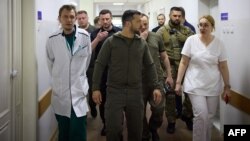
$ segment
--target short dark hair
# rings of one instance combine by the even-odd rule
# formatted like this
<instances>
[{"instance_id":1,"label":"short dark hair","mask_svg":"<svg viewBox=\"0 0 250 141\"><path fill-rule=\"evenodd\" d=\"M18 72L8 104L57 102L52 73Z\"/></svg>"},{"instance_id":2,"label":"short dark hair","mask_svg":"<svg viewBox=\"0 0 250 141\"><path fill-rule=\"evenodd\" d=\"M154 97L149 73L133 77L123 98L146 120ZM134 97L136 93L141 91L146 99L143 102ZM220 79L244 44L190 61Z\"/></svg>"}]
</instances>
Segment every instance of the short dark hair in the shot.
<instances>
[{"instance_id":1,"label":"short dark hair","mask_svg":"<svg viewBox=\"0 0 250 141\"><path fill-rule=\"evenodd\" d=\"M75 6L70 4L71 5L63 5L59 10L59 18L61 15L63 10L65 9L71 11L69 10L74 10L76 16L76 13L77 15L76 8Z\"/></svg>"},{"instance_id":2,"label":"short dark hair","mask_svg":"<svg viewBox=\"0 0 250 141\"><path fill-rule=\"evenodd\" d=\"M112 16L112 15L111 11L107 9L104 9L99 12L99 16L102 15L106 14L110 14L111 18Z\"/></svg>"},{"instance_id":3,"label":"short dark hair","mask_svg":"<svg viewBox=\"0 0 250 141\"><path fill-rule=\"evenodd\" d=\"M94 19L94 24L97 24L99 20L99 16L96 16Z\"/></svg>"},{"instance_id":4,"label":"short dark hair","mask_svg":"<svg viewBox=\"0 0 250 141\"><path fill-rule=\"evenodd\" d=\"M178 7L181 9L182 17L185 17L185 9L182 7Z\"/></svg>"},{"instance_id":5,"label":"short dark hair","mask_svg":"<svg viewBox=\"0 0 250 141\"><path fill-rule=\"evenodd\" d=\"M165 20L165 15L161 13L162 14L158 14L157 18L157 20L159 16L163 16Z\"/></svg>"},{"instance_id":6,"label":"short dark hair","mask_svg":"<svg viewBox=\"0 0 250 141\"><path fill-rule=\"evenodd\" d=\"M174 8L173 6L170 10L170 15L172 11L180 11L182 13L182 9L179 7L174 6ZM182 16L183 16L184 15L182 15Z\"/></svg>"},{"instance_id":7,"label":"short dark hair","mask_svg":"<svg viewBox=\"0 0 250 141\"><path fill-rule=\"evenodd\" d=\"M77 16L79 14L84 14L88 15L87 11L83 10L81 10L77 12Z\"/></svg>"},{"instance_id":8,"label":"short dark hair","mask_svg":"<svg viewBox=\"0 0 250 141\"><path fill-rule=\"evenodd\" d=\"M147 14L141 13L141 17L145 17L144 16L148 19L150 18L146 15Z\"/></svg>"},{"instance_id":9,"label":"short dark hair","mask_svg":"<svg viewBox=\"0 0 250 141\"><path fill-rule=\"evenodd\" d=\"M132 16L137 15L141 15L141 12L140 12L136 10L127 10L123 13L122 18L122 25L124 26L126 21L132 21L134 17Z\"/></svg>"}]
</instances>

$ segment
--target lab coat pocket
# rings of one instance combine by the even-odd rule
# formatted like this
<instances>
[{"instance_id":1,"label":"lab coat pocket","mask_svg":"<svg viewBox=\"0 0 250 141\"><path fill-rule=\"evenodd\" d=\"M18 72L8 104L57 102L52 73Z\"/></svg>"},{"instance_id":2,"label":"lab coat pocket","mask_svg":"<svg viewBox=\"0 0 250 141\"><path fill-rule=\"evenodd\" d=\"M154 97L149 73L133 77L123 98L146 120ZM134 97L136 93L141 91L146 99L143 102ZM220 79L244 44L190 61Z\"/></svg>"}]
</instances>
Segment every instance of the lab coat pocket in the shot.
<instances>
[{"instance_id":1,"label":"lab coat pocket","mask_svg":"<svg viewBox=\"0 0 250 141\"><path fill-rule=\"evenodd\" d=\"M83 93L85 96L89 93L88 92L89 86L88 81L86 76L80 76L80 82L82 87Z\"/></svg>"}]
</instances>

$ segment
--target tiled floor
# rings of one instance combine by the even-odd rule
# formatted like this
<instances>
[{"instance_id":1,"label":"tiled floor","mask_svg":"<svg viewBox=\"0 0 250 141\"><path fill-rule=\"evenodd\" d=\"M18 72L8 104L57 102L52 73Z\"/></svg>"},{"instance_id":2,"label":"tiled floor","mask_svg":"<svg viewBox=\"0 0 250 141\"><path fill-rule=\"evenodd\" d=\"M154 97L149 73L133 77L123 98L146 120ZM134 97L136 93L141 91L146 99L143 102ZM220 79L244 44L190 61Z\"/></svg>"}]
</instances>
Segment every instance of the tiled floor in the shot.
<instances>
[{"instance_id":1,"label":"tiled floor","mask_svg":"<svg viewBox=\"0 0 250 141\"><path fill-rule=\"evenodd\" d=\"M170 134L166 133L167 122L165 117L164 120L164 121L160 129L159 128L159 133L161 141L192 141L192 131L189 131L186 127L185 123L182 120L178 119L176 125L176 131L174 134ZM99 116L95 119L94 119L89 115L88 114L87 127L87 135L88 137L87 141L106 141L106 140L105 136L101 136L100 133L102 128L102 124L101 120ZM215 128L213 128L212 135L212 140L210 141L224 141L223 136L220 135L219 131ZM127 141L126 136L126 127L124 124L124 141ZM147 115L148 116L150 115L150 111L148 106Z\"/></svg>"}]
</instances>

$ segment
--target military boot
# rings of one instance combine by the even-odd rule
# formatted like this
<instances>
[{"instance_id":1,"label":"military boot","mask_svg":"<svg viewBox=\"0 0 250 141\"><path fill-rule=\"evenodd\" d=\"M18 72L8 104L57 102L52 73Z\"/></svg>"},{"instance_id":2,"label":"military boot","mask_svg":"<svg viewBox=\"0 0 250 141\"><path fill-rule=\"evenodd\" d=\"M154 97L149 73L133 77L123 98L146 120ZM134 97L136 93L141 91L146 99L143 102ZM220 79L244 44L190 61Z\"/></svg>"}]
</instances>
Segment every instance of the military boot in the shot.
<instances>
[{"instance_id":1,"label":"military boot","mask_svg":"<svg viewBox=\"0 0 250 141\"><path fill-rule=\"evenodd\" d=\"M188 130L192 131L193 129L193 122L192 118L189 118L185 116L182 116L181 119L185 122L188 129Z\"/></svg>"},{"instance_id":2,"label":"military boot","mask_svg":"<svg viewBox=\"0 0 250 141\"><path fill-rule=\"evenodd\" d=\"M175 123L168 123L167 130L167 131L169 134L173 134L175 131Z\"/></svg>"},{"instance_id":3,"label":"military boot","mask_svg":"<svg viewBox=\"0 0 250 141\"><path fill-rule=\"evenodd\" d=\"M104 124L102 129L101 132L101 136L106 136L106 125Z\"/></svg>"},{"instance_id":4,"label":"military boot","mask_svg":"<svg viewBox=\"0 0 250 141\"><path fill-rule=\"evenodd\" d=\"M160 141L160 138L157 132L157 130L151 130L152 137L152 141Z\"/></svg>"}]
</instances>

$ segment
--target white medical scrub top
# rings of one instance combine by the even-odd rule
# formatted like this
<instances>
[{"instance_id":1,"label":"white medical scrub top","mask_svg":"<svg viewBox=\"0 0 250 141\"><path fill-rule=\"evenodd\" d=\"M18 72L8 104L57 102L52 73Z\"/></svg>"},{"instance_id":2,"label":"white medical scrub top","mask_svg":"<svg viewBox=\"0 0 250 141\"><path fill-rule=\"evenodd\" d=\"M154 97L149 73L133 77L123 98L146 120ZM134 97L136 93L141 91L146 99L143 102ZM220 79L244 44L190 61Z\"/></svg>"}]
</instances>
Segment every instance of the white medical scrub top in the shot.
<instances>
[{"instance_id":1,"label":"white medical scrub top","mask_svg":"<svg viewBox=\"0 0 250 141\"><path fill-rule=\"evenodd\" d=\"M217 96L221 94L223 89L222 84L222 77L218 66L219 62L226 61L227 57L225 48L223 44L219 39L215 37L207 47L199 38L200 34L190 36L186 41L185 44L181 53L191 58L187 69L186 72L184 80L183 87L184 92L191 94L207 96Z\"/></svg>"}]
</instances>

